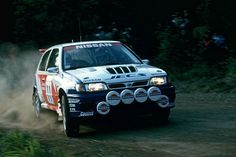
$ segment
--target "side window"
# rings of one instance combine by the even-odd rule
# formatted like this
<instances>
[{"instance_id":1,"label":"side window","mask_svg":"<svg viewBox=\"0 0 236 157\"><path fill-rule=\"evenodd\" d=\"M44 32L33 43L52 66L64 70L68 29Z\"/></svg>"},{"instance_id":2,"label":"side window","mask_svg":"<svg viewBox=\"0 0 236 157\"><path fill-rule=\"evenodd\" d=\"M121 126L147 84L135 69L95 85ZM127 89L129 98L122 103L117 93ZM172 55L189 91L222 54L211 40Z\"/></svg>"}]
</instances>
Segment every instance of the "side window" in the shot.
<instances>
[{"instance_id":1,"label":"side window","mask_svg":"<svg viewBox=\"0 0 236 157\"><path fill-rule=\"evenodd\" d=\"M58 64L59 60L58 61L59 58L58 59L59 52L59 50L57 49L53 49L49 59L48 67L46 68L54 67L58 67L59 66L59 62Z\"/></svg>"},{"instance_id":2,"label":"side window","mask_svg":"<svg viewBox=\"0 0 236 157\"><path fill-rule=\"evenodd\" d=\"M45 69L47 62L50 52L51 51L47 51L47 53L46 51L41 61L39 68L40 71L45 71Z\"/></svg>"}]
</instances>

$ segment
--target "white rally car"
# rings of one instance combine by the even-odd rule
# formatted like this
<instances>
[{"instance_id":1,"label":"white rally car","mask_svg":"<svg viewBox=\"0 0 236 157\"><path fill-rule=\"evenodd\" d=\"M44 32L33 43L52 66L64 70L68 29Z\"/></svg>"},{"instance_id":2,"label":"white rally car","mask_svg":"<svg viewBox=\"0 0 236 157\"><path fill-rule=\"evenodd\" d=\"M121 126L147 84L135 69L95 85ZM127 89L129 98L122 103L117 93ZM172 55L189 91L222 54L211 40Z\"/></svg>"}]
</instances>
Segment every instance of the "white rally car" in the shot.
<instances>
[{"instance_id":1,"label":"white rally car","mask_svg":"<svg viewBox=\"0 0 236 157\"><path fill-rule=\"evenodd\" d=\"M148 60L141 60L130 48L118 41L91 41L89 42L81 42L61 44L51 47L44 51L39 63L35 76L33 91L33 103L37 118L39 116L42 108L52 110L57 112L59 117L63 120L63 124L66 135L70 137L77 136L80 128L80 121L90 118L109 117L115 115L122 118L124 114L145 114L152 113L156 119L154 121L167 121L170 113L170 108L175 107L175 88L168 80L167 73L161 69L147 64Z\"/></svg>"}]
</instances>

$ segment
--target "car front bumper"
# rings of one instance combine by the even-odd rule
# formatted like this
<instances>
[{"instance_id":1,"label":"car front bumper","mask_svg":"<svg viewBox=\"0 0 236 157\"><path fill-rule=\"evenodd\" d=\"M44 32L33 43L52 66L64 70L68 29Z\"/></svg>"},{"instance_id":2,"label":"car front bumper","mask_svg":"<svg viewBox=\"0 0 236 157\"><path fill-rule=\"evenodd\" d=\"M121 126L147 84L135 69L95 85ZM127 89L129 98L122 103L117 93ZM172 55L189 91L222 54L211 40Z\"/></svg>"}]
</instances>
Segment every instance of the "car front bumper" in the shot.
<instances>
[{"instance_id":1,"label":"car front bumper","mask_svg":"<svg viewBox=\"0 0 236 157\"><path fill-rule=\"evenodd\" d=\"M118 104L114 105L110 105L107 101L107 96L110 91L88 92L79 93L74 90L70 90L67 94L69 109L70 107L70 113L71 117L87 117L106 116L113 115L134 114L145 114L154 112L159 109L162 108L158 105L158 101L154 101L149 98L149 97L143 102L139 102L134 99L133 103L128 104L121 101ZM175 88L172 84L168 84L166 85L161 86L157 86L160 90L162 95L168 98L168 104L165 105L165 108L173 108L175 105ZM105 114L98 112L98 105L103 103L105 104L109 104L109 112ZM126 89L118 89L116 90L112 90L120 94ZM129 88L128 90L134 93L138 89L136 88ZM148 91L151 87L152 86L149 86L145 87L141 87L146 91Z\"/></svg>"}]
</instances>

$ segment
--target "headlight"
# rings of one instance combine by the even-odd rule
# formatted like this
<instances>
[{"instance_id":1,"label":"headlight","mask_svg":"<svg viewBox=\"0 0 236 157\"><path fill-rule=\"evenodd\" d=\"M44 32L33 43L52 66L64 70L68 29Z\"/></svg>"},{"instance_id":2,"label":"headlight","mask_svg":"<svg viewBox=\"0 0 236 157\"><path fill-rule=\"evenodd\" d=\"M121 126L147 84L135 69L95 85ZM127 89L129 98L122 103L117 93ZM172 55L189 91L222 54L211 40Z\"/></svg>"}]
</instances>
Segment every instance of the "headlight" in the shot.
<instances>
[{"instance_id":1,"label":"headlight","mask_svg":"<svg viewBox=\"0 0 236 157\"><path fill-rule=\"evenodd\" d=\"M167 79L166 76L161 76L159 77L155 77L151 78L150 83L152 85L163 85L167 83Z\"/></svg>"},{"instance_id":2,"label":"headlight","mask_svg":"<svg viewBox=\"0 0 236 157\"><path fill-rule=\"evenodd\" d=\"M77 84L76 83L75 88L77 92L81 92L85 91L83 84Z\"/></svg>"},{"instance_id":3,"label":"headlight","mask_svg":"<svg viewBox=\"0 0 236 157\"><path fill-rule=\"evenodd\" d=\"M91 84L86 84L85 87L86 91L92 92L96 91L100 91L107 90L107 86L103 83L89 83Z\"/></svg>"}]
</instances>

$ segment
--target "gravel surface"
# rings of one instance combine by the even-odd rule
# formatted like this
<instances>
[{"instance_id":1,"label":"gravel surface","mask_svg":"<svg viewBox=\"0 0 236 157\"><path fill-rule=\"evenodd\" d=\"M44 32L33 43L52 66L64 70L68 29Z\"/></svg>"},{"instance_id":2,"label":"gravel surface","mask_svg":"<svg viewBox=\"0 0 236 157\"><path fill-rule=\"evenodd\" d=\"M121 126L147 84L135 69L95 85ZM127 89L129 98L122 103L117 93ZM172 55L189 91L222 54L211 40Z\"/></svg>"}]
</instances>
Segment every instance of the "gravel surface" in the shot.
<instances>
[{"instance_id":1,"label":"gravel surface","mask_svg":"<svg viewBox=\"0 0 236 157\"><path fill-rule=\"evenodd\" d=\"M62 124L56 121L56 114L51 114L46 118L41 120L40 123L32 118L31 124L27 126L23 125L24 121L17 125L7 123L2 121L2 127L10 129L17 127L30 133L41 142L47 144L49 150L52 149L60 149L70 156L83 156L93 156L124 157L155 157L159 156L164 157L234 157L236 153L236 94L219 94L214 93L206 94L197 93L193 94L187 94L177 93L176 107L172 111L169 123L165 125L154 125L153 120L149 117L143 117L122 121L116 121L112 123L105 123L98 127L86 125L82 126L80 137L76 138L67 138L62 131Z\"/></svg>"}]
</instances>

